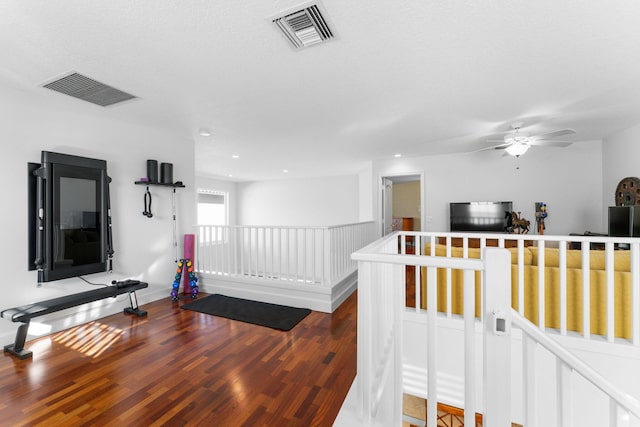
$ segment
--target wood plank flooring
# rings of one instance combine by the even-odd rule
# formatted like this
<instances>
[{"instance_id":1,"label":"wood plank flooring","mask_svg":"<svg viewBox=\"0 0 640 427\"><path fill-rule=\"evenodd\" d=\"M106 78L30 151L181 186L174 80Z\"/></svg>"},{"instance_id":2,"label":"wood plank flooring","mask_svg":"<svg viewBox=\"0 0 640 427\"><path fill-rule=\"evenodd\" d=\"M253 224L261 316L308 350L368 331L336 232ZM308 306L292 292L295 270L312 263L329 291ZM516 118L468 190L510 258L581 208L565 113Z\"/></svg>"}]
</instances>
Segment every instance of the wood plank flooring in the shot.
<instances>
[{"instance_id":1,"label":"wood plank flooring","mask_svg":"<svg viewBox=\"0 0 640 427\"><path fill-rule=\"evenodd\" d=\"M141 306L149 312L147 318L118 314L29 342L25 346L34 351L33 360L20 361L5 353L0 363L0 425L21 426L160 426L331 426L356 374L356 292L333 314L313 312L289 333L181 309L179 305L189 301L173 303L168 298Z\"/></svg>"}]
</instances>

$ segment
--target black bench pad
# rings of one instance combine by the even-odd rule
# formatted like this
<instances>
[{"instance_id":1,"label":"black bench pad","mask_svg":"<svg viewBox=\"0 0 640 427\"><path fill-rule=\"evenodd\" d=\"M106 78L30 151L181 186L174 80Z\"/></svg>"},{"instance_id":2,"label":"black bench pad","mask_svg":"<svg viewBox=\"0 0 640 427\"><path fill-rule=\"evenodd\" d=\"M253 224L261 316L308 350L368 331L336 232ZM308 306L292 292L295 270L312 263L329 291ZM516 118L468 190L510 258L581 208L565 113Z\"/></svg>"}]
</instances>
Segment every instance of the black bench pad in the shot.
<instances>
[{"instance_id":1,"label":"black bench pad","mask_svg":"<svg viewBox=\"0 0 640 427\"><path fill-rule=\"evenodd\" d=\"M16 322L24 322L33 318L91 302L131 292L148 287L148 283L142 282L124 287L108 286L75 294L64 296L43 301L1 311L1 317Z\"/></svg>"}]
</instances>

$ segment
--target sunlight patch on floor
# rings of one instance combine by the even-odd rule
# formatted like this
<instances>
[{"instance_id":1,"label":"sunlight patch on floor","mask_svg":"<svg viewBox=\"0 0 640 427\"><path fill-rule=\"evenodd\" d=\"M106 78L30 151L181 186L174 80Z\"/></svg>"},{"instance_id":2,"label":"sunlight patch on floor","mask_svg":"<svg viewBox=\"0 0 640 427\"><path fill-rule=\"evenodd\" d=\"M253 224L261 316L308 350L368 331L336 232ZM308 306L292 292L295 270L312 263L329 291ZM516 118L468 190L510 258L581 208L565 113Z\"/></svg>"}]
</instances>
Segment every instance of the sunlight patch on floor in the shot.
<instances>
[{"instance_id":1,"label":"sunlight patch on floor","mask_svg":"<svg viewBox=\"0 0 640 427\"><path fill-rule=\"evenodd\" d=\"M54 334L53 339L54 342L65 346L93 358L100 356L124 334L124 330L120 329L94 321Z\"/></svg>"}]
</instances>

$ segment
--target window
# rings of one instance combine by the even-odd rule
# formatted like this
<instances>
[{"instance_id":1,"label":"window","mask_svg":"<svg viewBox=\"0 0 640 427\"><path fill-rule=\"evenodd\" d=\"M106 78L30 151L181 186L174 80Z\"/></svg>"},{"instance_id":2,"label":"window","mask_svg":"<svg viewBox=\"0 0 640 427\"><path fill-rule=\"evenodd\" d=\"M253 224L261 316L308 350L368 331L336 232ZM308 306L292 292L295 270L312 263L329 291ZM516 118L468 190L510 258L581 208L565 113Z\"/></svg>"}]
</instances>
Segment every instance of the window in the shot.
<instances>
[{"instance_id":1,"label":"window","mask_svg":"<svg viewBox=\"0 0 640 427\"><path fill-rule=\"evenodd\" d=\"M198 225L228 225L228 208L227 203L228 197L228 193L219 191L198 189L197 198L197 219Z\"/></svg>"}]
</instances>

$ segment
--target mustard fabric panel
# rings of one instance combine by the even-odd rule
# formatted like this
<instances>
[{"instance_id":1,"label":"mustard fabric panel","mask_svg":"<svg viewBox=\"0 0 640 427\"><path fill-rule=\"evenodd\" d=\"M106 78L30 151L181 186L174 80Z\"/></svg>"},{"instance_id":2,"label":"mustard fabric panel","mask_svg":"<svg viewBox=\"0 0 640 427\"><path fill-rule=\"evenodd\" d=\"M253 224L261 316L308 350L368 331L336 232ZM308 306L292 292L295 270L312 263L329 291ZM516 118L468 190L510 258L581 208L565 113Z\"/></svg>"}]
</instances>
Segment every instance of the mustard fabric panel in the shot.
<instances>
[{"instance_id":1,"label":"mustard fabric panel","mask_svg":"<svg viewBox=\"0 0 640 427\"><path fill-rule=\"evenodd\" d=\"M630 251L614 251L614 271L630 272ZM590 270L604 270L606 261L605 251L601 250L590 250ZM577 249L571 249L566 251L566 256L567 268L582 269L582 257L581 250ZM559 249L555 248L545 248L545 267L559 267ZM539 265L539 251L537 247L529 247L532 258L531 265Z\"/></svg>"},{"instance_id":2,"label":"mustard fabric panel","mask_svg":"<svg viewBox=\"0 0 640 427\"><path fill-rule=\"evenodd\" d=\"M614 303L614 333L616 337L630 339L632 331L631 318L631 294L630 251L615 251L614 256ZM607 330L606 275L604 268L604 251L591 251L590 263L594 266L590 271L590 334L606 335ZM583 299L581 256L581 250L568 250L566 275L567 287L567 330L582 333ZM545 327L560 329L560 271L558 267L559 250L554 248L545 248L545 263L554 265L545 267ZM535 324L538 324L538 282L537 247L524 248L524 262L534 263L524 265L524 316ZM452 314L462 315L464 306L463 271L451 269L451 278ZM446 312L447 300L446 290L447 278L447 269L439 269L437 273L437 307L439 312ZM512 307L518 310L518 278L517 249L509 249L512 254L511 280L512 286ZM475 272L475 315L479 318L481 311L481 272ZM421 277L421 308L425 309L427 302L426 268L422 268ZM447 248L443 245L436 245L436 256L445 256ZM469 248L469 258L479 258L480 250ZM462 248L452 248L452 256L462 257Z\"/></svg>"},{"instance_id":3,"label":"mustard fabric panel","mask_svg":"<svg viewBox=\"0 0 640 427\"><path fill-rule=\"evenodd\" d=\"M464 270L451 269L451 276L452 314L462 315L464 310L464 286L463 282L464 274ZM437 306L438 312L446 313L447 304L446 283L447 285L446 269L439 269L437 273ZM481 317L482 302L481 272L475 271L475 317ZM519 293L517 284L518 276L518 267L515 265L511 265L511 276L512 290L511 295L512 307L517 310L518 308L518 297ZM426 268L423 267L421 274L421 308L425 310L427 306L426 279ZM525 266L525 275L527 270Z\"/></svg>"},{"instance_id":4,"label":"mustard fabric panel","mask_svg":"<svg viewBox=\"0 0 640 427\"><path fill-rule=\"evenodd\" d=\"M632 331L631 318L631 272L614 272L614 335L619 338L630 339ZM590 270L590 334L606 335L607 329L606 272L601 270ZM582 271L578 269L567 269L567 330L582 333L583 300ZM545 270L545 327L560 328L560 268L548 267ZM538 267L531 266L526 269L525 276L525 317L535 324L538 324Z\"/></svg>"}]
</instances>

